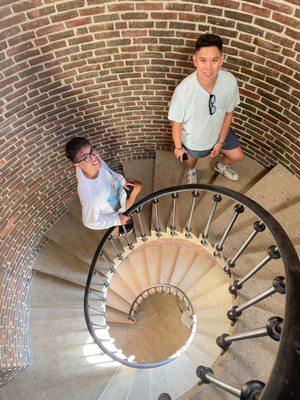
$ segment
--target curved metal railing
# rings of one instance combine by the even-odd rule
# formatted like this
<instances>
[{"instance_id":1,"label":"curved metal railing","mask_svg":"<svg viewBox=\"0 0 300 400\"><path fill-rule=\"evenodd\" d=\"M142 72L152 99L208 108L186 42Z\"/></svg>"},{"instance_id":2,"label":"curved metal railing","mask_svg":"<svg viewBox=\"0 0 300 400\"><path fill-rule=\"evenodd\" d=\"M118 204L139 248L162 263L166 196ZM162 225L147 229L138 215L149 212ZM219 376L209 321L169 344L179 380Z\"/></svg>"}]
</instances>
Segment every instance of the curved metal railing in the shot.
<instances>
[{"instance_id":1,"label":"curved metal railing","mask_svg":"<svg viewBox=\"0 0 300 400\"><path fill-rule=\"evenodd\" d=\"M212 223L216 209L223 196L227 197L237 203L234 207L232 217L221 239L214 247L214 256L219 257L229 234L238 217L246 208L256 215L258 219L253 226L253 230L236 254L232 258L227 260L224 272L230 274L240 256L256 235L267 228L273 237L274 244L268 251L268 256L259 263L244 277L235 282L228 290L235 295L242 285L271 260L281 256L285 271L285 278L276 276L271 287L247 302L228 311L228 318L235 322L239 315L247 308L276 292L281 293L286 293L286 303L284 321L280 321L280 341L277 354L269 380L265 385L258 381L252 381L250 386L245 384L242 390L235 388L230 389L230 384L214 376L212 371L199 370L199 376L203 383L213 382L238 397L245 392L256 395L252 399L269 400L296 399L300 392L300 351L300 336L299 332L300 310L299 300L300 286L300 266L299 259L292 243L285 231L272 215L257 203L244 195L223 187L203 184L193 184L167 188L151 194L138 202L126 211L126 215L136 214L140 225L140 235L145 242L147 238L140 215L145 204L153 202L156 237L163 235L161 225L158 205L161 197L171 195L173 206L171 216L172 223L170 227L171 234L176 234L175 217L178 194L182 192L191 192L193 201L185 232L186 239L190 238L191 226L196 198L204 192L214 193L210 215L206 217L207 223L199 239L202 245L207 246ZM87 281L84 300L84 310L88 329L98 346L114 360L131 367L142 368L158 367L166 364L173 360L172 358L155 363L134 363L125 358L120 357L114 352L108 350L97 336L94 329L97 324L92 322L90 312L90 296L95 295L104 303L108 285L106 279L97 268L98 259L102 258L108 269L107 276L115 272L113 261L105 253L105 246L111 236L114 226L106 232L101 240L93 258ZM104 289L99 291L91 286L94 275L98 275ZM122 251L110 240L116 252L115 256L122 260ZM127 246L131 249L135 246L126 233ZM230 339L237 340L236 336Z\"/></svg>"},{"instance_id":2,"label":"curved metal railing","mask_svg":"<svg viewBox=\"0 0 300 400\"><path fill-rule=\"evenodd\" d=\"M190 316L191 318L195 315L193 306L187 295L179 288L173 285L169 284L157 284L151 286L147 288L137 296L132 303L128 314L128 318L135 321L135 315L138 307L145 299L144 295L147 294L147 299L151 294L162 293L166 293L171 294L177 297L184 302L190 312ZM154 290L154 293L151 292ZM158 290L161 289L161 291Z\"/></svg>"}]
</instances>

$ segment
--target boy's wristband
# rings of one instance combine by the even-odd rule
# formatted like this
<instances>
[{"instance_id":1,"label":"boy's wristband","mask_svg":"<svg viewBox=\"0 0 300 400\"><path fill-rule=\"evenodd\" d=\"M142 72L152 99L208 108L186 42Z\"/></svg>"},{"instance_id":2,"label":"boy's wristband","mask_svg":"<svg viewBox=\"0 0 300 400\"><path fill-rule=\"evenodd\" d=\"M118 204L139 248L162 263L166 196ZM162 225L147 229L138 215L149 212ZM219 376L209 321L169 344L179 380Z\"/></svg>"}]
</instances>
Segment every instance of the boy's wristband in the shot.
<instances>
[{"instance_id":1,"label":"boy's wristband","mask_svg":"<svg viewBox=\"0 0 300 400\"><path fill-rule=\"evenodd\" d=\"M175 150L182 150L183 146L182 146L179 148L175 147Z\"/></svg>"}]
</instances>

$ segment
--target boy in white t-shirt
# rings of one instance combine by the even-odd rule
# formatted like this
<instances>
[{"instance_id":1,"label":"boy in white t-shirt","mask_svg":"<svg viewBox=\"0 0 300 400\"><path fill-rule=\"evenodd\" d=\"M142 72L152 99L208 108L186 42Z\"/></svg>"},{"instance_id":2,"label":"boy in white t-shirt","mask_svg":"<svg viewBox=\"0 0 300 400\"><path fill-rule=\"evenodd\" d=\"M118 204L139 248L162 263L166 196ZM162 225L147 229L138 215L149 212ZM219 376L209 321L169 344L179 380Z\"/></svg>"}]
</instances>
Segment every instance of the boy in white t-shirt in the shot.
<instances>
[{"instance_id":1,"label":"boy in white t-shirt","mask_svg":"<svg viewBox=\"0 0 300 400\"><path fill-rule=\"evenodd\" d=\"M132 224L129 223L129 218L122 213L133 205L142 187L141 183L137 181L126 181L123 176L111 170L105 162L100 157L96 147L91 145L89 141L82 137L75 137L66 144L65 150L66 156L70 160L76 168L76 175L78 183L77 189L82 209L82 220L84 225L89 228L97 230L106 229L112 226L125 225L128 233L132 230ZM118 227L112 233L116 236L124 230Z\"/></svg>"},{"instance_id":2,"label":"boy in white t-shirt","mask_svg":"<svg viewBox=\"0 0 300 400\"><path fill-rule=\"evenodd\" d=\"M185 159L188 167L188 183L197 183L197 176L195 167L198 158L202 158L207 156L216 157L222 150L223 156L222 161L216 162L215 169L229 179L238 180L240 176L228 166L243 159L243 152L238 138L233 131L231 127L234 109L240 102L238 86L235 77L229 72L220 68L223 62L222 41L219 36L208 33L199 37L196 43L196 49L193 59L196 70L181 82L176 88L171 100L168 118L172 123L172 134L175 147L174 152L176 158Z\"/></svg>"}]
</instances>

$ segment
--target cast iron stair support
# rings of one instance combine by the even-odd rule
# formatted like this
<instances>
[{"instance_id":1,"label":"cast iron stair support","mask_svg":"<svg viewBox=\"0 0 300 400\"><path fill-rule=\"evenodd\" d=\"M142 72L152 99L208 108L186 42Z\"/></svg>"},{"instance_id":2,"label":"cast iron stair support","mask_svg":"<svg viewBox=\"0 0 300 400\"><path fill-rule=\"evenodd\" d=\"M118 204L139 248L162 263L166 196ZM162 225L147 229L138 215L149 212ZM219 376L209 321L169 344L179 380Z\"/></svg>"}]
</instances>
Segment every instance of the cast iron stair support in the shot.
<instances>
[{"instance_id":1,"label":"cast iron stair support","mask_svg":"<svg viewBox=\"0 0 300 400\"><path fill-rule=\"evenodd\" d=\"M276 315L268 320L265 327L259 328L252 330L231 335L225 333L216 338L216 342L219 347L224 350L224 353L228 349L232 342L242 340L268 336L274 340L279 342L281 331L281 325L284 320Z\"/></svg>"},{"instance_id":2,"label":"cast iron stair support","mask_svg":"<svg viewBox=\"0 0 300 400\"><path fill-rule=\"evenodd\" d=\"M134 248L133 242L130 240L129 236L129 233L127 232L126 225L123 225L123 227L125 234L125 238L129 249L131 250L135 249Z\"/></svg>"},{"instance_id":3,"label":"cast iron stair support","mask_svg":"<svg viewBox=\"0 0 300 400\"><path fill-rule=\"evenodd\" d=\"M215 377L212 369L204 366L199 366L196 371L197 376L199 377L201 381L200 383L204 383L208 384L212 383L229 393L233 395L241 400L258 400L263 390L265 385L263 382L256 380L252 380L247 382L240 388L236 385L226 380Z\"/></svg>"},{"instance_id":4,"label":"cast iron stair support","mask_svg":"<svg viewBox=\"0 0 300 400\"><path fill-rule=\"evenodd\" d=\"M108 268L108 270L112 272L113 274L115 271L115 266L114 262L109 260L108 256L103 252L105 251L101 251L99 254L99 257L102 257L105 263Z\"/></svg>"},{"instance_id":5,"label":"cast iron stair support","mask_svg":"<svg viewBox=\"0 0 300 400\"><path fill-rule=\"evenodd\" d=\"M224 272L230 275L230 269L235 267L235 264L237 260L244 251L252 241L258 233L262 233L265 229L265 225L260 221L256 221L253 226L253 230L249 236L237 252L232 259L228 260L225 267L223 268Z\"/></svg>"},{"instance_id":6,"label":"cast iron stair support","mask_svg":"<svg viewBox=\"0 0 300 400\"><path fill-rule=\"evenodd\" d=\"M213 197L213 202L208 220L204 231L202 235L201 244L204 246L208 245L207 244L208 235L211 224L218 204L219 203L223 200L222 199L221 195L217 194L216 193Z\"/></svg>"},{"instance_id":7,"label":"cast iron stair support","mask_svg":"<svg viewBox=\"0 0 300 400\"><path fill-rule=\"evenodd\" d=\"M90 292L91 293L97 296L101 301L105 303L106 301L106 299L103 292L95 289L90 288L89 290Z\"/></svg>"},{"instance_id":8,"label":"cast iron stair support","mask_svg":"<svg viewBox=\"0 0 300 400\"><path fill-rule=\"evenodd\" d=\"M243 289L242 288L244 283L249 280L249 279L266 265L270 260L274 259L278 259L281 257L277 247L275 246L270 246L267 251L268 255L261 260L254 268L247 273L244 277L234 281L232 285L229 288L229 292L234 295L237 296L237 290Z\"/></svg>"},{"instance_id":9,"label":"cast iron stair support","mask_svg":"<svg viewBox=\"0 0 300 400\"><path fill-rule=\"evenodd\" d=\"M236 204L234 207L234 212L231 220L223 235L223 236L218 244L216 244L215 249L216 250L214 253L215 256L218 257L220 256L220 252L222 252L224 243L230 232L239 215L240 214L244 212L244 206L241 204Z\"/></svg>"},{"instance_id":10,"label":"cast iron stair support","mask_svg":"<svg viewBox=\"0 0 300 400\"><path fill-rule=\"evenodd\" d=\"M270 296L277 292L277 293L281 294L285 294L285 278L281 276L277 276L273 281L273 286L272 286L253 298L249 300L245 303L239 306L235 306L230 310L227 312L227 316L231 321L235 322L240 315L241 315L244 310Z\"/></svg>"},{"instance_id":11,"label":"cast iron stair support","mask_svg":"<svg viewBox=\"0 0 300 400\"><path fill-rule=\"evenodd\" d=\"M175 236L177 235L176 230L175 220L176 216L176 202L178 197L179 197L178 193L173 193L172 196L173 201L172 202L172 220L170 228L171 232L170 231L171 236Z\"/></svg>"},{"instance_id":12,"label":"cast iron stair support","mask_svg":"<svg viewBox=\"0 0 300 400\"><path fill-rule=\"evenodd\" d=\"M102 285L107 288L111 285L109 283L107 277L108 276L105 276L102 272L97 270L96 268L93 274L96 278L98 278L99 281L101 285Z\"/></svg>"},{"instance_id":13,"label":"cast iron stair support","mask_svg":"<svg viewBox=\"0 0 300 400\"><path fill-rule=\"evenodd\" d=\"M123 260L124 259L122 253L117 247L115 243L115 240L118 239L120 243L120 239L119 238L115 238L112 236L110 236L109 239L111 243L113 248L114 248L116 255L117 256L119 260Z\"/></svg>"},{"instance_id":14,"label":"cast iron stair support","mask_svg":"<svg viewBox=\"0 0 300 400\"><path fill-rule=\"evenodd\" d=\"M192 229L191 230L191 225L193 214L194 212L196 199L199 197L199 192L197 191L193 191L191 195L192 195L193 199L190 211L189 218L187 224L185 228L186 232L185 236L187 239L191 238L191 234L190 233Z\"/></svg>"},{"instance_id":15,"label":"cast iron stair support","mask_svg":"<svg viewBox=\"0 0 300 400\"><path fill-rule=\"evenodd\" d=\"M156 235L158 238L162 236L160 225L159 212L159 208L158 206L159 200L160 199L157 198L153 199L155 215L156 229L155 227Z\"/></svg>"},{"instance_id":16,"label":"cast iron stair support","mask_svg":"<svg viewBox=\"0 0 300 400\"><path fill-rule=\"evenodd\" d=\"M143 207L144 206L140 206L132 215L136 214L137 216L140 227L140 231L141 231L140 235L142 239L142 241L146 242L148 240L146 236L145 230L141 219L140 213Z\"/></svg>"}]
</instances>

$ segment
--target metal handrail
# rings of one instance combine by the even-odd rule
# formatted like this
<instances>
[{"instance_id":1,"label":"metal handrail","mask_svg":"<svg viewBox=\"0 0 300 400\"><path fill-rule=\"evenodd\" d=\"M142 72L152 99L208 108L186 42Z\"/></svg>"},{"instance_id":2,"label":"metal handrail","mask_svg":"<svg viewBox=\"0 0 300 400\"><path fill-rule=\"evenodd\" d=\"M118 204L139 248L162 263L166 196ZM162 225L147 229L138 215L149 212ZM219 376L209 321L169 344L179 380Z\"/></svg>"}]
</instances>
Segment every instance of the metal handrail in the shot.
<instances>
[{"instance_id":1,"label":"metal handrail","mask_svg":"<svg viewBox=\"0 0 300 400\"><path fill-rule=\"evenodd\" d=\"M300 264L298 256L292 243L285 231L272 215L261 206L253 200L244 195L229 189L215 185L201 184L191 184L179 186L171 187L152 193L136 203L124 213L127 216L142 208L142 206L157 198L170 194L196 190L215 193L225 196L245 206L253 212L266 226L272 235L281 255L285 270L286 284L286 300L284 322L278 352L268 381L261 396L261 400L266 400L295 399L294 394L300 392L300 354L298 350L300 346L299 329L296 324L300 322L300 307L299 303L300 283ZM101 349L113 359L127 365L142 368L158 367L169 363L172 359L163 360L157 363L132 363L125 360L121 360L113 353L106 350L98 339L93 329L89 314L88 301L89 291L95 267L99 254L115 227L111 227L106 232L100 242L93 258L87 280L84 301L84 311L85 317L90 334Z\"/></svg>"},{"instance_id":2,"label":"metal handrail","mask_svg":"<svg viewBox=\"0 0 300 400\"><path fill-rule=\"evenodd\" d=\"M147 288L143 291L137 296L136 297L132 303L132 304L128 313L129 317L128 317L130 320L131 315L133 312L135 304L138 304L138 299L142 297L144 293L148 292L152 289L161 288L167 288L174 289L178 292L182 294L183 298L186 299L189 308L191 312L191 316L192 315L196 314L194 312L193 306L187 295L179 288L173 285L169 284L155 284L157 285L153 285Z\"/></svg>"}]
</instances>

